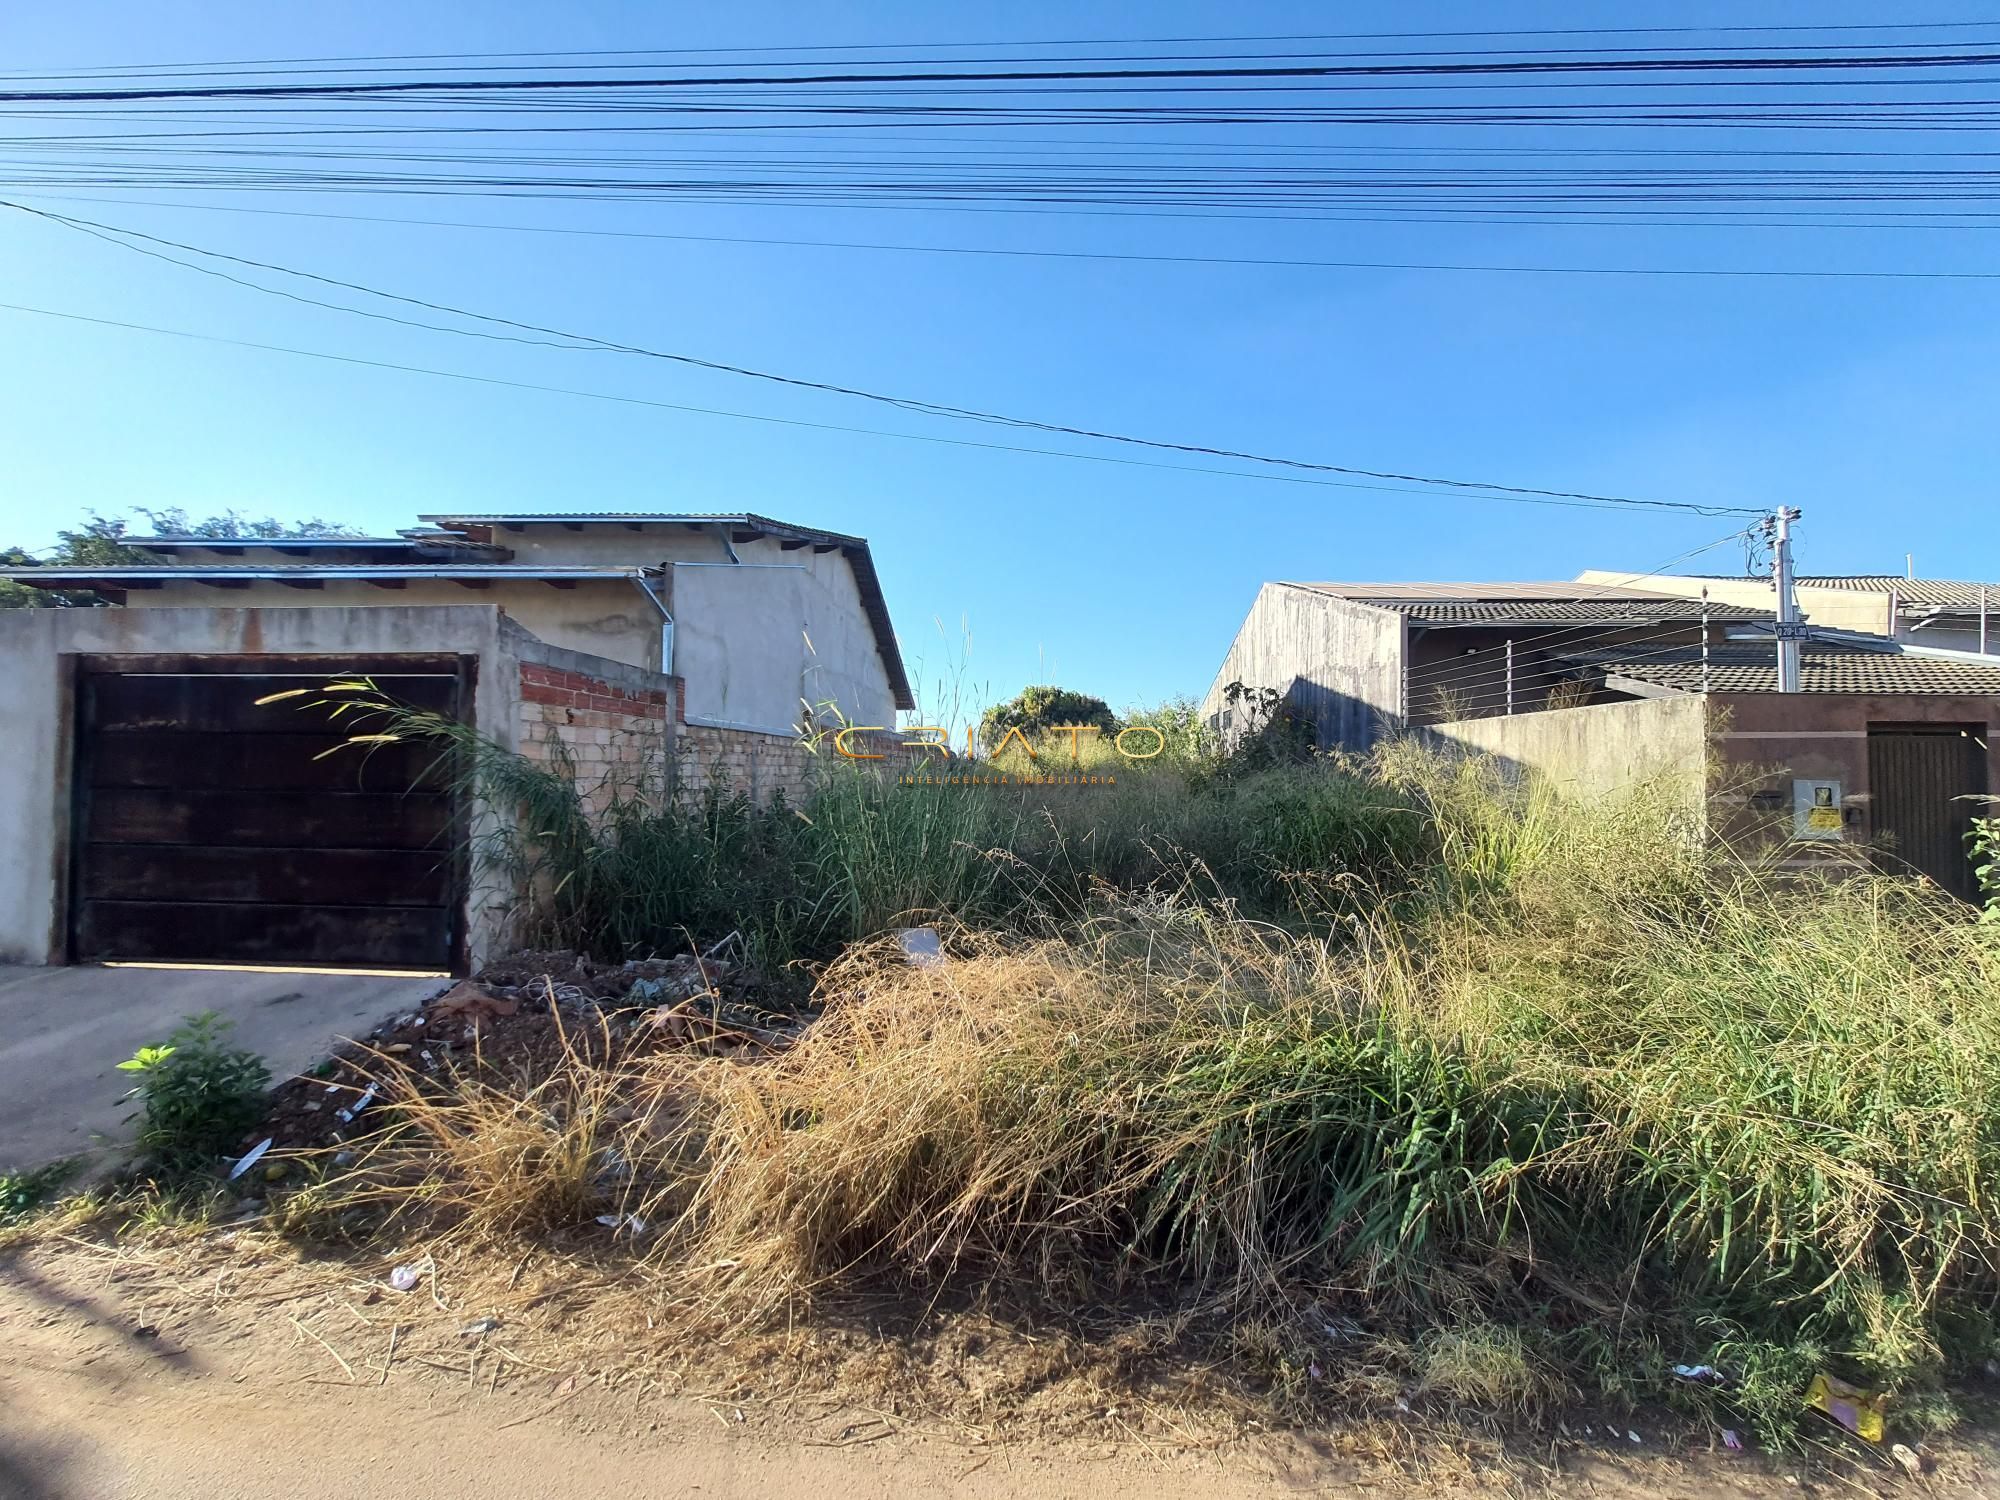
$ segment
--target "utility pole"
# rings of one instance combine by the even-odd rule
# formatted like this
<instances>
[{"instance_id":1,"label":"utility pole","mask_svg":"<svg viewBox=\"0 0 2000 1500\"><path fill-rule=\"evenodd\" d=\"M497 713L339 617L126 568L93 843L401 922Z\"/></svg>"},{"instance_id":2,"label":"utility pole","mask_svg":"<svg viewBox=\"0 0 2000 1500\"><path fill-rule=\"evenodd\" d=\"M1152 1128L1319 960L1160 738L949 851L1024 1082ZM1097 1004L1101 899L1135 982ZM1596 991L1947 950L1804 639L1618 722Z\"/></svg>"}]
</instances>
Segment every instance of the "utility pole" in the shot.
<instances>
[{"instance_id":1,"label":"utility pole","mask_svg":"<svg viewBox=\"0 0 2000 1500\"><path fill-rule=\"evenodd\" d=\"M1709 590L1705 584L1701 592L1700 639L1701 662L1701 685L1703 693L1709 692L1711 687L1711 664L1710 643L1711 627Z\"/></svg>"},{"instance_id":2,"label":"utility pole","mask_svg":"<svg viewBox=\"0 0 2000 1500\"><path fill-rule=\"evenodd\" d=\"M1801 642L1806 634L1806 627L1800 619L1794 594L1789 525L1802 514L1796 507L1779 506L1770 522L1774 543L1773 571L1777 597L1777 618L1776 623L1778 692L1795 693L1800 691Z\"/></svg>"}]
</instances>

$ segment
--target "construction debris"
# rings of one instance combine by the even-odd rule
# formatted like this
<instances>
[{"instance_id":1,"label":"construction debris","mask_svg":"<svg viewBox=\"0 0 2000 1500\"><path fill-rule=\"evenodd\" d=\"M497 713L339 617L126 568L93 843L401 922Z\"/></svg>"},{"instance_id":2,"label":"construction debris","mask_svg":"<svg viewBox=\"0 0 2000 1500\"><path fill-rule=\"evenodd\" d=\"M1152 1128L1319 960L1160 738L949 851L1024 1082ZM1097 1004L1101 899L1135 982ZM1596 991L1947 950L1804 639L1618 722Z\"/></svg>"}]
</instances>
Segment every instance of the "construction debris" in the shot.
<instances>
[{"instance_id":1,"label":"construction debris","mask_svg":"<svg viewBox=\"0 0 2000 1500\"><path fill-rule=\"evenodd\" d=\"M395 1118L380 1107L385 1094L393 1099L393 1076L404 1067L443 1081L465 1071L552 1067L568 1045L610 1046L621 1052L673 1049L752 1058L789 1047L813 1016L795 1003L803 994L778 990L748 959L739 933L695 951L618 963L597 962L569 951L524 951L495 962L473 978L457 981L418 1010L392 1017L363 1041L342 1043L310 1074L279 1085L266 1121L244 1146L268 1135L278 1150L336 1146Z\"/></svg>"}]
</instances>

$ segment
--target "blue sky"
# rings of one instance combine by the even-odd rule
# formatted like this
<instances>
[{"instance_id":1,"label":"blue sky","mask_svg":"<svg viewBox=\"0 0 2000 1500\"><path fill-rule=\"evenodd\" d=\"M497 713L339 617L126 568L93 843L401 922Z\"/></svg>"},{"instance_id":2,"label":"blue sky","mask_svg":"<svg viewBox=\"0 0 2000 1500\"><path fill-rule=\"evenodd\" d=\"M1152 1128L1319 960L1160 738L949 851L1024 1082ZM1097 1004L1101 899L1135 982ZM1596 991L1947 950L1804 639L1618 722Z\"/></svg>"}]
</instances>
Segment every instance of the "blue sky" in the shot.
<instances>
[{"instance_id":1,"label":"blue sky","mask_svg":"<svg viewBox=\"0 0 2000 1500\"><path fill-rule=\"evenodd\" d=\"M1092 427L1364 467L1726 505L1801 505L1800 564L1809 571L1900 571L1909 551L1926 575L2000 577L1993 475L2000 470L1998 282L1575 277L1014 259L460 230L155 207L141 199L568 228L1188 255L1699 267L1995 271L1994 231L1224 221L813 208L108 190L119 203L35 203L175 239L508 316L828 381ZM754 511L871 537L906 653L928 680L956 672L995 696L1050 679L1127 704L1204 689L1262 580L1566 576L1590 566L1646 570L1732 530L1727 519L1534 507L1278 483L883 439L503 389L0 312L0 542L42 547L83 511L145 506L330 518L381 531L450 509ZM10 72L148 61L399 53L1032 40L1076 37L1577 25L1576 7L1514 4L1344 5L1334 28L1323 5L486 5L275 7L271 5L9 7L0 35ZM275 301L15 215L0 216L0 301L517 380L819 422L1003 442L1011 435L652 362L450 338ZM1798 6L1732 4L1621 7L1624 25L1800 21ZM1817 5L1814 23L1878 21L1886 7ZM1740 565L1733 544L1701 559L1715 572ZM1939 0L1925 20L1977 18Z\"/></svg>"}]
</instances>

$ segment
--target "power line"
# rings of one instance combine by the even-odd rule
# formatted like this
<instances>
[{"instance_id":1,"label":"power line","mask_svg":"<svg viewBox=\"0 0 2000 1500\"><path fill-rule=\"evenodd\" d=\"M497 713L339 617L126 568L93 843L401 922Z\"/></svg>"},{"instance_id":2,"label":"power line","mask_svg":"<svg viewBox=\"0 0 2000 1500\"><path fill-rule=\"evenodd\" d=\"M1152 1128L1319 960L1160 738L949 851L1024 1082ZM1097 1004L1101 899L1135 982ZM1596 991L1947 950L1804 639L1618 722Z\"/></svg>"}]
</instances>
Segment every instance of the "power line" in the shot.
<instances>
[{"instance_id":1,"label":"power line","mask_svg":"<svg viewBox=\"0 0 2000 1500\"><path fill-rule=\"evenodd\" d=\"M924 51L957 47L1155 45L1235 43L1270 41L1325 41L1512 38L1582 35L1610 36L1835 33L1863 31L1938 31L1987 28L1990 20L1841 24L1745 25L1602 28L1550 28L1499 30L1454 30L1157 37L1068 38L1031 41L876 43L888 51ZM849 49L850 44L826 44L773 48L611 49L568 51L359 55L194 61L99 66L105 71L376 62L417 62L682 56L722 53L747 54L778 52L816 53ZM61 69L42 76L89 72L93 69Z\"/></svg>"},{"instance_id":2,"label":"power line","mask_svg":"<svg viewBox=\"0 0 2000 1500\"><path fill-rule=\"evenodd\" d=\"M1804 70L1954 69L2000 64L2000 52L1976 51L1921 56L1887 53L1852 55L1574 59L1508 59L1414 64L1326 63L1275 67L1091 68L1004 68L991 70L859 71L794 74L748 73L700 77L665 75L638 78L404 79L356 83L194 85L170 88L0 91L0 103L118 103L194 99L352 99L398 95L426 96L547 93L557 91L600 93L661 89L831 86L835 85L1057 83L1078 84L1231 83L1239 81L1317 80L1341 78L1515 77L1547 74L1769 72Z\"/></svg>"},{"instance_id":3,"label":"power line","mask_svg":"<svg viewBox=\"0 0 2000 1500\"><path fill-rule=\"evenodd\" d=\"M1171 442L885 394L624 343L387 292L366 285L228 254L2 200L0 205L98 237L123 236L246 267L286 275L406 305L619 353L663 360L702 369L879 403L925 415L994 424L1098 441L1284 468L1454 489L1711 515L1762 513L1753 510L1444 478L1323 463L1203 445ZM113 239L123 248L187 267L186 263ZM383 316L338 304L318 304L362 316ZM445 332L488 338L477 331L424 325ZM238 281L268 294L292 297L289 293Z\"/></svg>"},{"instance_id":4,"label":"power line","mask_svg":"<svg viewBox=\"0 0 2000 1500\"><path fill-rule=\"evenodd\" d=\"M117 206L122 203L174 210L212 211L362 223L377 223L468 230L589 237L953 255L1192 265L1228 265L1276 268L1467 272L1471 273L1720 278L1880 279L1901 280L2000 280L2000 272L1624 267L1478 264L1177 255L858 242L508 224L482 224L403 217L302 211L219 204L164 203L153 200L125 200L57 194L34 194L41 201L81 202Z\"/></svg>"},{"instance_id":5,"label":"power line","mask_svg":"<svg viewBox=\"0 0 2000 1500\"><path fill-rule=\"evenodd\" d=\"M0 301L0 310L345 364L533 392L562 395L626 405L845 434L872 436L940 445L1257 481L1378 492L1412 498L1463 498L1579 509L1619 511L1633 508L1708 509L1645 501L1604 503L1520 494L1453 493L1291 474L1246 471L903 432L681 404L639 397L542 384L297 348Z\"/></svg>"}]
</instances>

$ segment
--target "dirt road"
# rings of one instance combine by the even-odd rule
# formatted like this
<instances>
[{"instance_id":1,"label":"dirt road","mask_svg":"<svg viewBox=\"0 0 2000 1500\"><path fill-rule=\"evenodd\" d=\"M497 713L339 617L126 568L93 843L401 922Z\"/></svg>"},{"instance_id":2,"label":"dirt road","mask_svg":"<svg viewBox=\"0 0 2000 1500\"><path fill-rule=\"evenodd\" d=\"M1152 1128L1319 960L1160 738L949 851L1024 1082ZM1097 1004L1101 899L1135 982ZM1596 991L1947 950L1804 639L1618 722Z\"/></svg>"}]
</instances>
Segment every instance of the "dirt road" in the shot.
<instances>
[{"instance_id":1,"label":"dirt road","mask_svg":"<svg viewBox=\"0 0 2000 1500\"><path fill-rule=\"evenodd\" d=\"M1690 1495L1766 1500L1825 1494L1916 1492L1898 1473L1797 1480L1765 1462L1664 1454L1568 1455L1541 1473L1461 1470L1420 1483L1391 1467L1360 1468L1332 1444L1296 1435L1237 1441L1203 1451L1150 1443L993 1442L859 1410L788 1425L720 1399L636 1398L547 1376L506 1386L421 1356L375 1366L350 1358L290 1313L282 1297L224 1289L213 1274L183 1273L168 1302L156 1277L143 1286L104 1254L0 1254L0 1500L474 1500L621 1500L622 1496L818 1500L884 1496L1072 1497L1076 1500L1212 1500L1305 1493L1413 1499L1447 1477L1460 1495L1521 1494L1523 1479L1546 1479L1551 1495L1643 1500ZM1990 1465L1983 1456L1925 1480L1929 1497L1982 1494Z\"/></svg>"}]
</instances>

